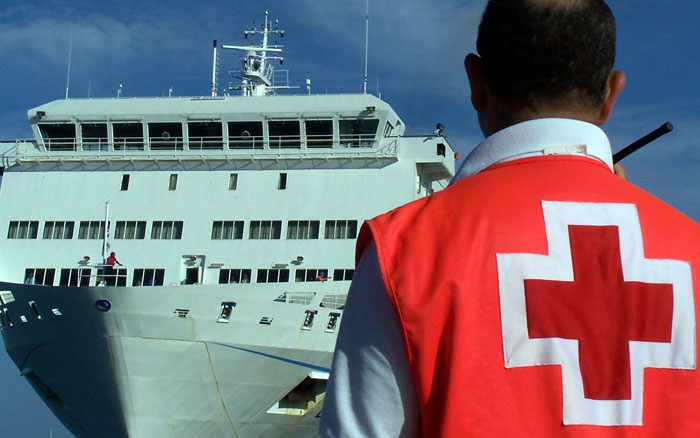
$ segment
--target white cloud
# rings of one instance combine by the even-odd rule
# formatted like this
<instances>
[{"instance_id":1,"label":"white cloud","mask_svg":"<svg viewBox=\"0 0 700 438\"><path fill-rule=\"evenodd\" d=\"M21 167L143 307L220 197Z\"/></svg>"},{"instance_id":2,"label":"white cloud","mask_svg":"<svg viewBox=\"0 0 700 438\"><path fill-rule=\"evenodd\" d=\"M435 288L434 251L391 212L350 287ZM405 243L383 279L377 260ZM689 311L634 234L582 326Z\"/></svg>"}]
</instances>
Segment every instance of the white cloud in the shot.
<instances>
[{"instance_id":1,"label":"white cloud","mask_svg":"<svg viewBox=\"0 0 700 438\"><path fill-rule=\"evenodd\" d=\"M11 52L22 54L36 63L38 54L41 61L59 65L66 65L71 37L73 42L73 55L80 55L86 58L101 56L106 56L117 59L140 56L158 51L180 51L189 49L193 46L184 38L179 37L181 31L177 23L169 22L154 24L136 20L123 22L107 16L91 15L76 21L63 17L45 17L24 22L6 22L0 29L0 53Z\"/></svg>"}]
</instances>

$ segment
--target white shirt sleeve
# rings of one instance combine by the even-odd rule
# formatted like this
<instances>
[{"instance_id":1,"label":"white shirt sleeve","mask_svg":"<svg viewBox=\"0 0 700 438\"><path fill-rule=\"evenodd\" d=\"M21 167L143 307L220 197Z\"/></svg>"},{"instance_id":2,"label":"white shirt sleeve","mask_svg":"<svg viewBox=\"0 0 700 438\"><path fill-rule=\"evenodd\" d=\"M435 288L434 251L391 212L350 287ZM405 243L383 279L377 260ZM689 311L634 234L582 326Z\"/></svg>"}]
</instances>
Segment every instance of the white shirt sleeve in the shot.
<instances>
[{"instance_id":1,"label":"white shirt sleeve","mask_svg":"<svg viewBox=\"0 0 700 438\"><path fill-rule=\"evenodd\" d=\"M341 323L321 418L320 433L322 438L377 437L389 437L412 438L421 436L419 412L414 388L395 314L384 286L379 268L375 246L372 241L362 255L351 285Z\"/></svg>"}]
</instances>

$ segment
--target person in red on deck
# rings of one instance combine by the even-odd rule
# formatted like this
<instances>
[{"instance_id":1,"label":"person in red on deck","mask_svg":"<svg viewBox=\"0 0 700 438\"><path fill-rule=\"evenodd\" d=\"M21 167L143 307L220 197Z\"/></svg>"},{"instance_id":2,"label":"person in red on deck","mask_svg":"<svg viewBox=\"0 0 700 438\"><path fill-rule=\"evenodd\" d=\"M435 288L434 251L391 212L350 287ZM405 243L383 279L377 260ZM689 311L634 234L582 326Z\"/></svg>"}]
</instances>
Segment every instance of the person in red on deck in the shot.
<instances>
[{"instance_id":1,"label":"person in red on deck","mask_svg":"<svg viewBox=\"0 0 700 438\"><path fill-rule=\"evenodd\" d=\"M358 263L342 319L320 425L321 437L700 437L700 373L697 368L696 326L700 286L700 225L614 174L609 141L599 126L605 123L626 80L623 72L612 70L615 53L615 21L609 8L602 0L489 0L479 27L477 53L466 56L465 66L471 90L471 101L486 139L471 152L448 188L366 222L358 238Z\"/></svg>"},{"instance_id":2,"label":"person in red on deck","mask_svg":"<svg viewBox=\"0 0 700 438\"><path fill-rule=\"evenodd\" d=\"M116 272L113 265L117 264L120 266L124 266L117 260L115 252L111 252L109 256L106 261L105 272L105 278L107 286L114 286L116 283Z\"/></svg>"}]
</instances>

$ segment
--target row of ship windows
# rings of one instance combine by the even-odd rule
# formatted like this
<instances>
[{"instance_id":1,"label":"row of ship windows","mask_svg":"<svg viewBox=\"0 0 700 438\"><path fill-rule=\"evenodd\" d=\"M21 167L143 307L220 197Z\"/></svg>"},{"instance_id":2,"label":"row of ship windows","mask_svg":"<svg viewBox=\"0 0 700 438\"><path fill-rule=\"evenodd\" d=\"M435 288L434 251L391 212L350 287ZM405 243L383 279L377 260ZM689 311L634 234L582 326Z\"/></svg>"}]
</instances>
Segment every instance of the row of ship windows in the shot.
<instances>
[{"instance_id":1,"label":"row of ship windows","mask_svg":"<svg viewBox=\"0 0 700 438\"><path fill-rule=\"evenodd\" d=\"M45 146L50 151L63 151L154 150L184 150L186 145L188 150L261 149L301 149L302 145L307 148L332 148L336 143L340 148L373 147L379 119L341 119L336 121L331 119L301 120L233 121L225 123L213 121L191 122L168 122L148 123L136 122L86 123L39 123L38 127ZM388 122L383 135L389 136L394 128Z\"/></svg>"},{"instance_id":2,"label":"row of ship windows","mask_svg":"<svg viewBox=\"0 0 700 438\"><path fill-rule=\"evenodd\" d=\"M281 239L282 233L282 221L268 220L254 220L249 222L248 233L248 238L252 240L263 239ZM291 220L287 222L286 239L318 239L320 235L320 220ZM324 239L356 239L358 220L326 220L324 228ZM238 240L243 239L244 231L244 221L232 221L213 221L211 239L216 240ZM150 234L151 239L168 240L177 240L182 238L183 228L183 221L153 221ZM147 221L116 221L113 235L113 239L145 239L147 225ZM7 239L37 239L39 232L39 221L10 221L7 235ZM75 221L46 221L43 230L43 239L72 239L74 235ZM103 239L105 235L105 221L80 221L78 232L78 239Z\"/></svg>"},{"instance_id":3,"label":"row of ship windows","mask_svg":"<svg viewBox=\"0 0 700 438\"><path fill-rule=\"evenodd\" d=\"M115 268L109 273L103 273L101 269L97 269L94 282L90 282L93 277L92 268L64 268L59 271L58 286L78 286L85 287L93 285L99 285L103 282L109 286L127 286L127 268ZM354 269L335 269L331 277L327 276L328 269L296 269L294 275L294 282L307 282L331 280L336 281L351 281L354 274ZM137 268L133 270L132 286L163 286L165 281L165 268ZM26 268L24 278L24 284L31 284L53 286L56 280L56 268ZM235 269L219 268L218 284L252 283L252 269ZM290 269L257 269L256 276L256 283L285 283L290 281ZM184 283L193 284L186 281Z\"/></svg>"},{"instance_id":4,"label":"row of ship windows","mask_svg":"<svg viewBox=\"0 0 700 438\"><path fill-rule=\"evenodd\" d=\"M228 190L236 190L238 185L238 173L233 173L229 175ZM177 190L178 174L170 174L168 181L168 190L173 191ZM277 189L280 190L285 190L287 186L287 173L280 173L278 178ZM121 191L128 191L130 182L130 174L123 174L120 187Z\"/></svg>"}]
</instances>

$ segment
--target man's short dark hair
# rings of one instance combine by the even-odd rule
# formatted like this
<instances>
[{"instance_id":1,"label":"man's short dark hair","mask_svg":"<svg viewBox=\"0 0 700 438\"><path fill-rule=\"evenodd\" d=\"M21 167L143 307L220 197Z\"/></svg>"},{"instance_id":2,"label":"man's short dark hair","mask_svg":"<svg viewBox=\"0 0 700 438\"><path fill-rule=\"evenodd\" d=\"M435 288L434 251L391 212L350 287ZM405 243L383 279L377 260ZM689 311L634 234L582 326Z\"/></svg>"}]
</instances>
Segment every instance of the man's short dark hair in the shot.
<instances>
[{"instance_id":1,"label":"man's short dark hair","mask_svg":"<svg viewBox=\"0 0 700 438\"><path fill-rule=\"evenodd\" d=\"M483 61L487 84L494 95L507 103L521 107L535 107L541 104L559 105L577 103L586 108L598 108L605 97L607 78L613 66L615 55L615 22L611 11L603 0L490 0L485 9L479 29L477 41L477 50Z\"/></svg>"}]
</instances>

